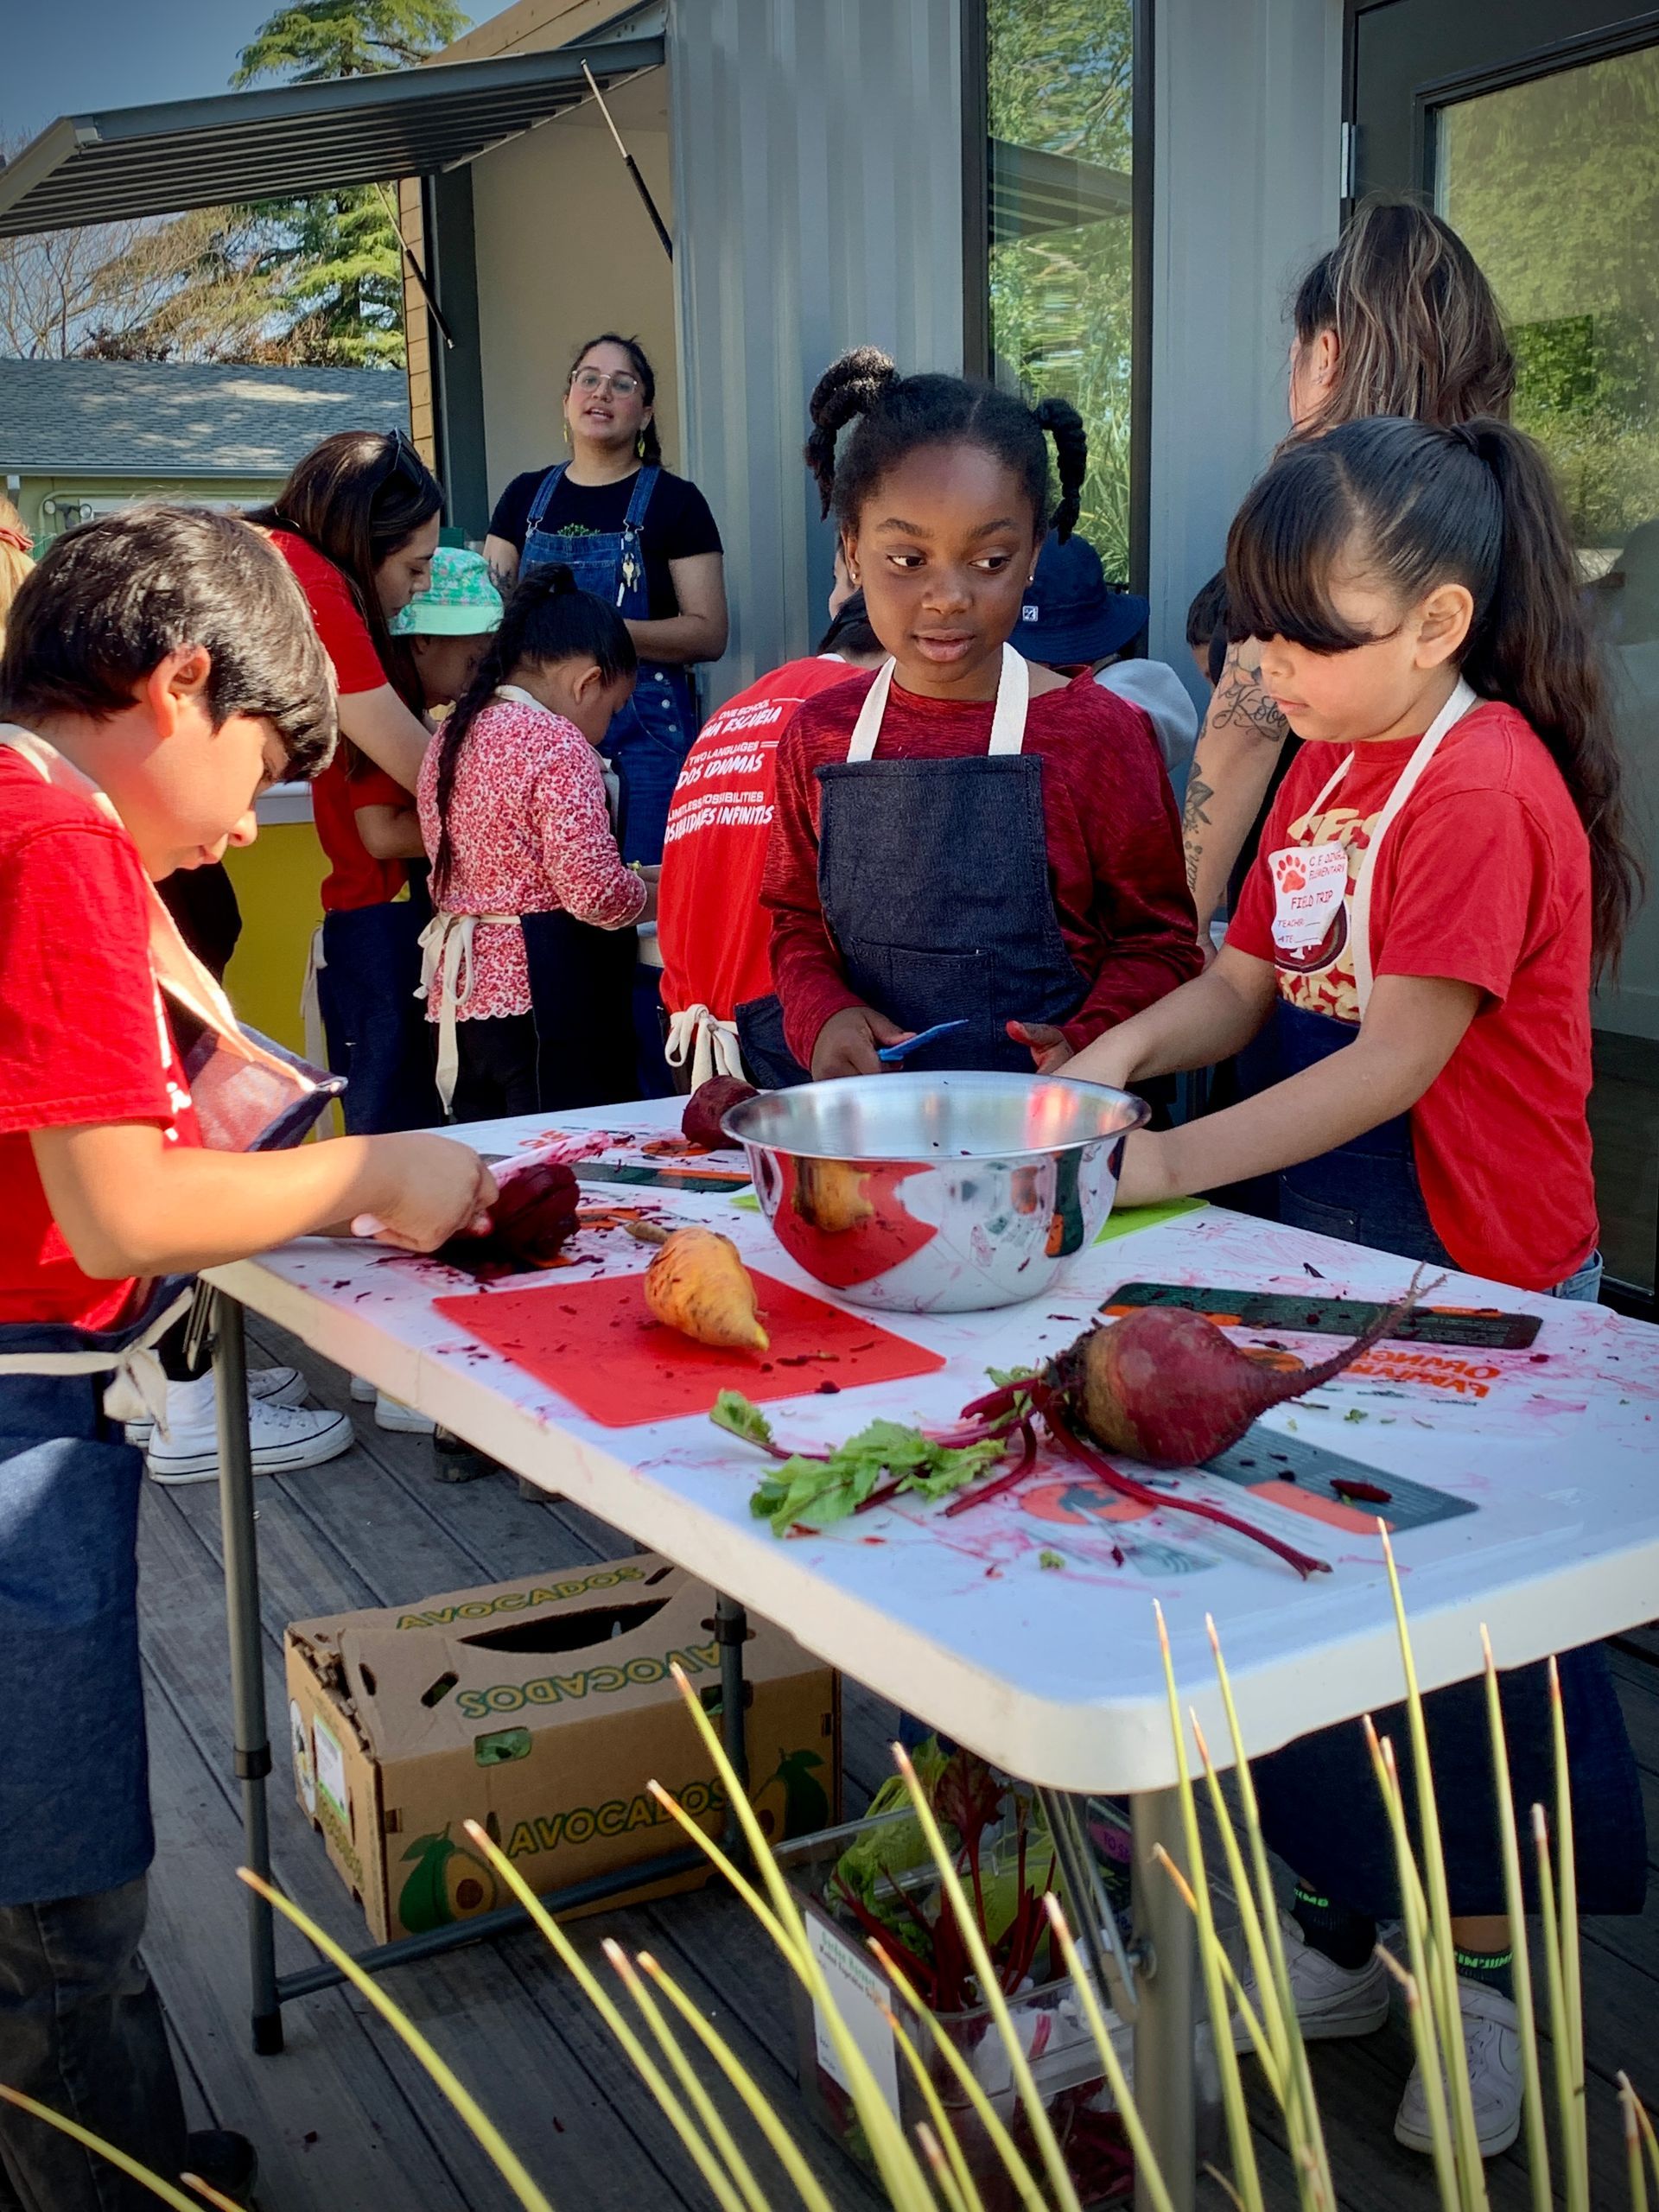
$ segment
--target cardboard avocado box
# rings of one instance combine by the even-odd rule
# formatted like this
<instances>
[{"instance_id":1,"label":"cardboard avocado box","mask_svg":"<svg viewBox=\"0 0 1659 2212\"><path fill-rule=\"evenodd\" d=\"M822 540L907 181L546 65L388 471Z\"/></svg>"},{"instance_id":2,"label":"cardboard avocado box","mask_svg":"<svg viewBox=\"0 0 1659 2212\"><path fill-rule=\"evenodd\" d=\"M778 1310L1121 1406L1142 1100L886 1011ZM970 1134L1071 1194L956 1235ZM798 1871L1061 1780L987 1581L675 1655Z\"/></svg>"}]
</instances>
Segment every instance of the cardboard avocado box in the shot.
<instances>
[{"instance_id":1,"label":"cardboard avocado box","mask_svg":"<svg viewBox=\"0 0 1659 2212\"><path fill-rule=\"evenodd\" d=\"M557 1890L681 1847L686 1839L645 1786L656 1779L712 1834L721 1828L725 1794L669 1671L677 1660L717 1718L720 1671L712 1591L654 1554L641 1554L607 1563L289 1625L285 1640L289 1720L297 1795L379 1942L477 1917L513 1900L465 1836L467 1818L482 1825L539 1892ZM838 1678L776 1626L753 1618L744 1655L751 1799L767 1833L779 1840L830 1825L841 1814L841 1719ZM695 1873L631 1891L629 1903L696 1884Z\"/></svg>"}]
</instances>

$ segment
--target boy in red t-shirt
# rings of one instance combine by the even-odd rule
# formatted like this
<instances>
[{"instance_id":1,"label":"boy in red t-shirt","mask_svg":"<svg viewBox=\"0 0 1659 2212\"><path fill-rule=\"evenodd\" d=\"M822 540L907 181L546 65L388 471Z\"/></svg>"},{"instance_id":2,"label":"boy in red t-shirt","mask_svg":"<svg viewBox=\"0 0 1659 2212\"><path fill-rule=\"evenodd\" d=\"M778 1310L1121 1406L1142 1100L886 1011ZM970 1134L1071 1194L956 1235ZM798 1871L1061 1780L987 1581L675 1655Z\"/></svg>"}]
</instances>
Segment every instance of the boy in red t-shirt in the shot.
<instances>
[{"instance_id":1,"label":"boy in red t-shirt","mask_svg":"<svg viewBox=\"0 0 1659 2212\"><path fill-rule=\"evenodd\" d=\"M332 751L335 721L326 664L302 597L276 552L244 523L200 511L147 507L108 518L57 540L16 599L0 662L0 1700L7 1736L0 1766L0 2079L79 2121L171 2179L187 2166L237 2196L251 2185L252 2149L238 2137L187 2137L155 1991L137 1961L151 1851L136 1614L136 1522L143 1459L102 1408L105 1382L166 1304L156 1285L363 1214L374 1215L394 1245L428 1250L485 1213L494 1186L475 1154L444 1138L411 1134L244 1154L205 1150L152 963L169 939L150 885L252 838L255 794L265 783L314 772ZM47 2125L0 2105L0 2179L25 2212L134 2212L151 2196Z\"/></svg>"}]
</instances>

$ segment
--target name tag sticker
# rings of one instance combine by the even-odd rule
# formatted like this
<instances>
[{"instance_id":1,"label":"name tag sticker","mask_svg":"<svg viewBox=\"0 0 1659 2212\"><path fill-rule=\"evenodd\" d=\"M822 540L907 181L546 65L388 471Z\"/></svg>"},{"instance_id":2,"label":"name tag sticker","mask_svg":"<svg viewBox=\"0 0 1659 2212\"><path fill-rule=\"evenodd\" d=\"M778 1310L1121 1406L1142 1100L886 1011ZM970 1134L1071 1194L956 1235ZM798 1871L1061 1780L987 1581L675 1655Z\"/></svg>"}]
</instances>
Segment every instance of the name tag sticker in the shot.
<instances>
[{"instance_id":1,"label":"name tag sticker","mask_svg":"<svg viewBox=\"0 0 1659 2212\"><path fill-rule=\"evenodd\" d=\"M1349 885L1347 849L1335 843L1282 849L1268 856L1276 902L1272 932L1276 947L1286 954L1307 953L1320 945L1328 932Z\"/></svg>"}]
</instances>

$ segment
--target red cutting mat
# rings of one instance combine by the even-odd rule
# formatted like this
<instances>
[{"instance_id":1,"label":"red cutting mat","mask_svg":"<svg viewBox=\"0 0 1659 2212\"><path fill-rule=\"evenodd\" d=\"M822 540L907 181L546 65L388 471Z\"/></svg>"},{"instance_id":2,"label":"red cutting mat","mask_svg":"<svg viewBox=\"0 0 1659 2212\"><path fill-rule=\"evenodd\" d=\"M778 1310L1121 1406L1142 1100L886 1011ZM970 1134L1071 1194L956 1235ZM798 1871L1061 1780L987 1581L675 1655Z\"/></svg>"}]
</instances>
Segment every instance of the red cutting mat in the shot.
<instances>
[{"instance_id":1,"label":"red cutting mat","mask_svg":"<svg viewBox=\"0 0 1659 2212\"><path fill-rule=\"evenodd\" d=\"M754 1401L773 1401L813 1393L828 1381L839 1389L932 1373L945 1366L945 1357L889 1332L868 1318L847 1313L819 1299L751 1270L772 1346L766 1355L699 1345L654 1320L644 1305L643 1273L437 1299L435 1310L556 1391L586 1416L608 1427L626 1427L710 1412L721 1389L736 1389Z\"/></svg>"}]
</instances>

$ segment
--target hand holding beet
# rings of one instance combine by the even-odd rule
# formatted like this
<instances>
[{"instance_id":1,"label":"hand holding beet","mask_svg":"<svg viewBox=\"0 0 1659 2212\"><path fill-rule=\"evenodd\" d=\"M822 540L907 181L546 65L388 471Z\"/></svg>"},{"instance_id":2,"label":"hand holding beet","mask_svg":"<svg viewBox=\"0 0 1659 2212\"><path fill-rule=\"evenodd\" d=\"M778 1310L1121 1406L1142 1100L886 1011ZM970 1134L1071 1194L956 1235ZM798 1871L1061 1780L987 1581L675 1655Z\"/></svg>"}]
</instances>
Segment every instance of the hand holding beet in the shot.
<instances>
[{"instance_id":1,"label":"hand holding beet","mask_svg":"<svg viewBox=\"0 0 1659 2212\"><path fill-rule=\"evenodd\" d=\"M481 1259L495 1259L527 1269L550 1266L578 1226L579 1185L569 1166L533 1157L502 1166L496 1178L498 1194L489 1213L488 1226L482 1235L465 1235L454 1240L456 1256L473 1267Z\"/></svg>"}]
</instances>

